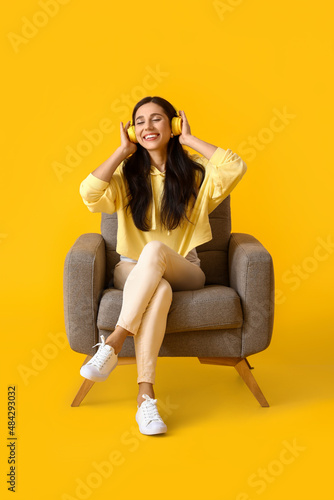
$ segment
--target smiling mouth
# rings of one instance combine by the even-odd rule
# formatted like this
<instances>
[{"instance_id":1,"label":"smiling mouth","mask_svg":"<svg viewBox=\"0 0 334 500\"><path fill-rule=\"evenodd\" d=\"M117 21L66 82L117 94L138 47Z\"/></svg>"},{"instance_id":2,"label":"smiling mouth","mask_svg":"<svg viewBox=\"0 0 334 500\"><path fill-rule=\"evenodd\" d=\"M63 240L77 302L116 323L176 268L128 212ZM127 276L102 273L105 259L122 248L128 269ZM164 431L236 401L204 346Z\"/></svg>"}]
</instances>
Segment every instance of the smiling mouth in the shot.
<instances>
[{"instance_id":1,"label":"smiling mouth","mask_svg":"<svg viewBox=\"0 0 334 500\"><path fill-rule=\"evenodd\" d=\"M153 141L158 138L160 134L148 134L142 138L145 140L148 141Z\"/></svg>"}]
</instances>

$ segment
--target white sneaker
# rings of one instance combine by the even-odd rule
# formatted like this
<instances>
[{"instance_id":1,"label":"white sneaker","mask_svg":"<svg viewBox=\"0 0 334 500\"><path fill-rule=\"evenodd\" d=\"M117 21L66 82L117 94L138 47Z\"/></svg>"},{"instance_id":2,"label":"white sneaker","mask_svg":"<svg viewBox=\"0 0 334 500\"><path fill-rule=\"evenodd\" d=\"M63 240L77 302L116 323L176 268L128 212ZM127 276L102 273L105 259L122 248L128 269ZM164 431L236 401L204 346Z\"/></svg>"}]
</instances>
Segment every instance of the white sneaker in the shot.
<instances>
[{"instance_id":1,"label":"white sneaker","mask_svg":"<svg viewBox=\"0 0 334 500\"><path fill-rule=\"evenodd\" d=\"M136 415L136 420L139 426L139 429L142 434L150 435L164 433L167 431L167 427L160 416L156 406L157 400L151 398L146 394L141 395L145 400L140 407L137 405L138 409Z\"/></svg>"},{"instance_id":2,"label":"white sneaker","mask_svg":"<svg viewBox=\"0 0 334 500\"><path fill-rule=\"evenodd\" d=\"M96 353L86 364L82 366L80 370L80 374L85 378L91 380L95 382L102 381L106 380L108 376L111 372L116 366L118 362L118 356L115 352L113 347L105 344L105 339L103 335L100 335L102 342L97 344L92 347L100 346Z\"/></svg>"}]
</instances>

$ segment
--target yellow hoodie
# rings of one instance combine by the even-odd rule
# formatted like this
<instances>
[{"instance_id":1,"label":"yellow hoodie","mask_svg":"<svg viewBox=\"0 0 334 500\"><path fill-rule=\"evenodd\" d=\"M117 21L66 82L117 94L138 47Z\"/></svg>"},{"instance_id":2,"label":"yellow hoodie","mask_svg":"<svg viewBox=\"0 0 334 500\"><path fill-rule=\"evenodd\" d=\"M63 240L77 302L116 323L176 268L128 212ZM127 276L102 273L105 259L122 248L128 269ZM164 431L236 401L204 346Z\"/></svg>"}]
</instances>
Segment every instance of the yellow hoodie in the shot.
<instances>
[{"instance_id":1,"label":"yellow hoodie","mask_svg":"<svg viewBox=\"0 0 334 500\"><path fill-rule=\"evenodd\" d=\"M117 211L118 225L116 252L121 255L137 261L143 248L149 241L156 240L163 242L184 257L194 248L212 239L212 233L208 215L226 198L242 178L247 169L245 162L236 154L229 149L225 151L218 147L209 160L205 157L187 152L190 157L205 167L206 175L198 194L193 210L188 209L187 214L191 223L186 220L174 230L168 231L160 225L160 219L159 200L163 193L165 172L161 172L155 166L151 165L151 179L153 198L149 214L151 221L151 229L147 231L140 231L135 225L132 218L130 207L127 212L123 209L127 202L126 189L126 180L123 173L124 160L115 170L110 182L101 180L90 173L82 182L80 186L80 193L84 203L92 213L101 212L111 214Z\"/></svg>"}]
</instances>

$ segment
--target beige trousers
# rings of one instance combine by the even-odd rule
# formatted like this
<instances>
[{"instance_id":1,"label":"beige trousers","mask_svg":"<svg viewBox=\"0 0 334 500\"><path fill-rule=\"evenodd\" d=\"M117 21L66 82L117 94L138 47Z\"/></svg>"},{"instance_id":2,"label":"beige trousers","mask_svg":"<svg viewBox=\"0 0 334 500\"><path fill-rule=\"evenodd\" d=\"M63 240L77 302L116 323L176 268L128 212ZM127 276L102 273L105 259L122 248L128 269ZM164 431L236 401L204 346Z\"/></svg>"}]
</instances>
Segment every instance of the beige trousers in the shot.
<instances>
[{"instance_id":1,"label":"beige trousers","mask_svg":"<svg viewBox=\"0 0 334 500\"><path fill-rule=\"evenodd\" d=\"M143 248L137 263L120 261L116 264L114 272L114 287L123 291L123 301L120 314L116 324L124 328L134 335L135 350L138 376L137 383L144 382L155 383L155 372L158 355L165 333L168 313L172 302L172 291L195 290L205 287L205 275L200 267L192 263L160 241L151 241Z\"/></svg>"}]
</instances>

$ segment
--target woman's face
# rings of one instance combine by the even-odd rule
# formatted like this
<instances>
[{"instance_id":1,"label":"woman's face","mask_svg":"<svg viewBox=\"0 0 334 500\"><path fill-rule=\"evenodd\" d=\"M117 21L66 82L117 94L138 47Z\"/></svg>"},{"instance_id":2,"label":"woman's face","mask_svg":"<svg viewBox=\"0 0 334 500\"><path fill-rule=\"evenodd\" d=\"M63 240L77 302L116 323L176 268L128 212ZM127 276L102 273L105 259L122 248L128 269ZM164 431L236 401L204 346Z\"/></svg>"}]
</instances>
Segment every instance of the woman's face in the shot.
<instances>
[{"instance_id":1,"label":"woman's face","mask_svg":"<svg viewBox=\"0 0 334 500\"><path fill-rule=\"evenodd\" d=\"M135 131L138 142L149 151L158 150L165 150L166 146L171 138L171 128L170 121L163 108L157 104L152 102L149 102L139 107L136 113L135 120ZM153 138L148 136L153 135Z\"/></svg>"}]
</instances>

